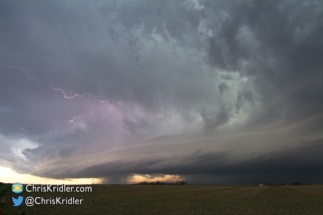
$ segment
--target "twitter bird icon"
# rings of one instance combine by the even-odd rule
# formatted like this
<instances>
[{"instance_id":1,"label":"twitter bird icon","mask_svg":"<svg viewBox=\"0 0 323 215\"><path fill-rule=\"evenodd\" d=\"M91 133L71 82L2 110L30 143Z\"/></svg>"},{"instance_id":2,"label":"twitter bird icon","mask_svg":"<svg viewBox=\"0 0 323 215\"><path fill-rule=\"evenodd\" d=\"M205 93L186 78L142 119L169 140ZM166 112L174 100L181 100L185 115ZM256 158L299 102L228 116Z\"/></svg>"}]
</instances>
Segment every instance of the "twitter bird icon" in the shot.
<instances>
[{"instance_id":1,"label":"twitter bird icon","mask_svg":"<svg viewBox=\"0 0 323 215\"><path fill-rule=\"evenodd\" d=\"M19 196L17 199L13 197L12 198L13 206L16 207L21 205L23 201L24 196L23 198L23 196Z\"/></svg>"}]
</instances>

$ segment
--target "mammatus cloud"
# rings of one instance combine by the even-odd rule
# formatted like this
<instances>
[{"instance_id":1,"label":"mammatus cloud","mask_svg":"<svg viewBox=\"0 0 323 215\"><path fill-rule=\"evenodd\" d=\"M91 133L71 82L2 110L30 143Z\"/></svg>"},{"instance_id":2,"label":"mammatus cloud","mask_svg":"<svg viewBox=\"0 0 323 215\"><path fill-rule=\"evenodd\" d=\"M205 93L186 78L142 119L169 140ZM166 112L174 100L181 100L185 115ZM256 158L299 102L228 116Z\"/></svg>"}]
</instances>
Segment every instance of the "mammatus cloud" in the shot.
<instances>
[{"instance_id":1,"label":"mammatus cloud","mask_svg":"<svg viewBox=\"0 0 323 215\"><path fill-rule=\"evenodd\" d=\"M170 179L185 178L195 183L256 183L267 178L278 181L288 181L298 177L305 180L321 181L323 177L317 171L322 168L322 160L318 152L322 146L322 90L323 76L321 70L323 53L322 28L323 5L321 1L262 1L258 0L238 2L218 1L156 1L151 2L135 1L107 1L85 2L61 1L49 2L35 1L31 2L7 1L0 2L0 26L3 32L0 36L0 164L22 173L54 178L105 178L107 183L130 182L135 179L155 177ZM308 178L302 176L306 171Z\"/></svg>"}]
</instances>

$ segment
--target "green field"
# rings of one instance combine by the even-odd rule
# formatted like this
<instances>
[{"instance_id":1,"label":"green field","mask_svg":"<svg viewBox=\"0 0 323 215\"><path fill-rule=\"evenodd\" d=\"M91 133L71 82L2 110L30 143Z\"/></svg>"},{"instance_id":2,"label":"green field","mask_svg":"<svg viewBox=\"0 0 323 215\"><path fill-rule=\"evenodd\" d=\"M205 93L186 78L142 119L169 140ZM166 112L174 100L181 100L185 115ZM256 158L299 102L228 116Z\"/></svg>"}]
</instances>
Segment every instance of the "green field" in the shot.
<instances>
[{"instance_id":1,"label":"green field","mask_svg":"<svg viewBox=\"0 0 323 215\"><path fill-rule=\"evenodd\" d=\"M4 210L2 215L15 214L36 215L48 214L49 215L63 215L67 214L80 215L92 215L101 214L105 215L114 214L118 215L127 214L141 214L154 215L163 214L167 215L174 214L199 214L203 215L210 214L247 214L251 215L274 214L300 214L304 215L309 214L323 214L323 185L301 186L266 186L262 187L254 186L195 186L191 185L183 186L150 186L93 186L93 193L25 193L25 191L21 194L25 197L30 196L39 196L47 198L56 196L67 197L84 198L83 205L38 205L31 207L23 205L16 208L11 205L11 198L13 194L9 188L1 197L4 205Z\"/></svg>"}]
</instances>

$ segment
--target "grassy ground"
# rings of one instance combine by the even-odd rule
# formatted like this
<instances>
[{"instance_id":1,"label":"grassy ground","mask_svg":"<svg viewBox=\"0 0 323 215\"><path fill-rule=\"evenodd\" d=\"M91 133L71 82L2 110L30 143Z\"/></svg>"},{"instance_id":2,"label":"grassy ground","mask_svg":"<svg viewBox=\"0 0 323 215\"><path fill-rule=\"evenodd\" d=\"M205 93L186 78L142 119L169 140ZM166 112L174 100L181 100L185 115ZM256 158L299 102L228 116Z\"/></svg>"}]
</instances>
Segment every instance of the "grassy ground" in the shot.
<instances>
[{"instance_id":1,"label":"grassy ground","mask_svg":"<svg viewBox=\"0 0 323 215\"><path fill-rule=\"evenodd\" d=\"M93 193L25 193L25 191L21 194L25 197L29 196L54 197L58 196L67 197L84 198L83 205L38 205L31 207L23 205L16 208L11 205L11 198L14 194L9 190L3 194L2 198L5 198L4 209L3 215L18 214L25 212L25 215L55 215L60 214L83 215L87 214L92 215L102 215L143 214L151 215L168 214L199 214L203 215L212 214L247 214L251 215L288 214L300 214L304 215L311 214L323 214L323 185L307 186L270 186L266 187L250 186L188 186L93 186Z\"/></svg>"},{"instance_id":2,"label":"grassy ground","mask_svg":"<svg viewBox=\"0 0 323 215\"><path fill-rule=\"evenodd\" d=\"M4 205L5 199L6 198L1 196L10 188L10 185L4 184L6 185L0 185L0 211L1 211L3 210L5 206ZM0 214L1 215L1 212Z\"/></svg>"},{"instance_id":3,"label":"grassy ground","mask_svg":"<svg viewBox=\"0 0 323 215\"><path fill-rule=\"evenodd\" d=\"M0 184L0 196L8 189L10 188L10 185L6 184L2 184L1 186Z\"/></svg>"}]
</instances>

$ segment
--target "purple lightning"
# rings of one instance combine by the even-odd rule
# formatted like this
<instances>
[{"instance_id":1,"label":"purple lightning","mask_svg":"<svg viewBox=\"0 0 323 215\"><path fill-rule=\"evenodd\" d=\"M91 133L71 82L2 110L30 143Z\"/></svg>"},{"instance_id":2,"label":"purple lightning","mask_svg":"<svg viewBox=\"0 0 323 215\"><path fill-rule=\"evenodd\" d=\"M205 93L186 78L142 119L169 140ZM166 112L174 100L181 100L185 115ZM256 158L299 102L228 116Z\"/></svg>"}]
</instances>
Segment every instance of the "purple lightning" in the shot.
<instances>
[{"instance_id":1,"label":"purple lightning","mask_svg":"<svg viewBox=\"0 0 323 215\"><path fill-rule=\"evenodd\" d=\"M29 76L26 70L19 66L10 66L6 64L2 63L0 63L2 65L8 68L12 69L16 68L19 69L24 72L27 77L31 80L33 80L37 82L38 84L42 84L38 82L38 80Z\"/></svg>"},{"instance_id":2,"label":"purple lightning","mask_svg":"<svg viewBox=\"0 0 323 215\"><path fill-rule=\"evenodd\" d=\"M70 124L71 123L75 124L74 123L75 120L83 117L88 113L90 113L88 112L92 113L92 111L87 111L82 114L83 115L78 116L74 116L73 119L69 120L61 120L64 122L68 122Z\"/></svg>"},{"instance_id":3,"label":"purple lightning","mask_svg":"<svg viewBox=\"0 0 323 215\"><path fill-rule=\"evenodd\" d=\"M77 92L75 95L71 96L67 96L65 92L61 89L50 86L52 85L45 84L48 86L52 89L58 91L62 92L63 95L65 99L72 99L78 97L82 97L86 95L92 96L91 95L93 94L85 93L81 94L83 95L79 95Z\"/></svg>"},{"instance_id":4,"label":"purple lightning","mask_svg":"<svg viewBox=\"0 0 323 215\"><path fill-rule=\"evenodd\" d=\"M110 100L99 100L98 101L97 96L95 96L94 99L99 102L104 103L108 102Z\"/></svg>"},{"instance_id":5,"label":"purple lightning","mask_svg":"<svg viewBox=\"0 0 323 215\"><path fill-rule=\"evenodd\" d=\"M84 115L80 115L82 116L77 116L75 117L74 115L73 119L69 120L61 120L64 122L68 122L69 124L72 123L74 124L74 122L76 119L84 117Z\"/></svg>"},{"instance_id":6,"label":"purple lightning","mask_svg":"<svg viewBox=\"0 0 323 215\"><path fill-rule=\"evenodd\" d=\"M92 96L93 96L92 94L88 93L79 94L77 93L72 96L67 96L67 95L63 89L58 88L51 86L51 85L39 82L36 78L31 77L25 69L19 66L10 66L6 64L0 62L0 64L10 69L18 69L24 72L27 78L34 81L38 84L47 86L53 90L60 91L63 95L65 99L72 99L77 97ZM110 100L101 100L97 99L97 96L95 96L94 99L99 102L102 103L108 102Z\"/></svg>"},{"instance_id":7,"label":"purple lightning","mask_svg":"<svg viewBox=\"0 0 323 215\"><path fill-rule=\"evenodd\" d=\"M67 95L64 90L50 85L45 83L42 83L35 78L31 77L25 69L19 66L10 66L6 64L0 62L0 64L10 69L18 69L22 71L26 76L29 79L36 82L36 83L40 85L44 85L52 89L52 90L59 91L62 93L64 98L67 99L73 99L77 97L92 96L92 97L94 96L94 98L97 102L104 103L108 102L110 100L99 100L97 97L89 93L77 94L79 93L77 93L72 96L67 96ZM87 113L91 113L94 111L87 111L82 114L83 115L78 116L74 116L73 119L67 120L63 120L61 121L71 123L75 124L74 121L85 116Z\"/></svg>"}]
</instances>

